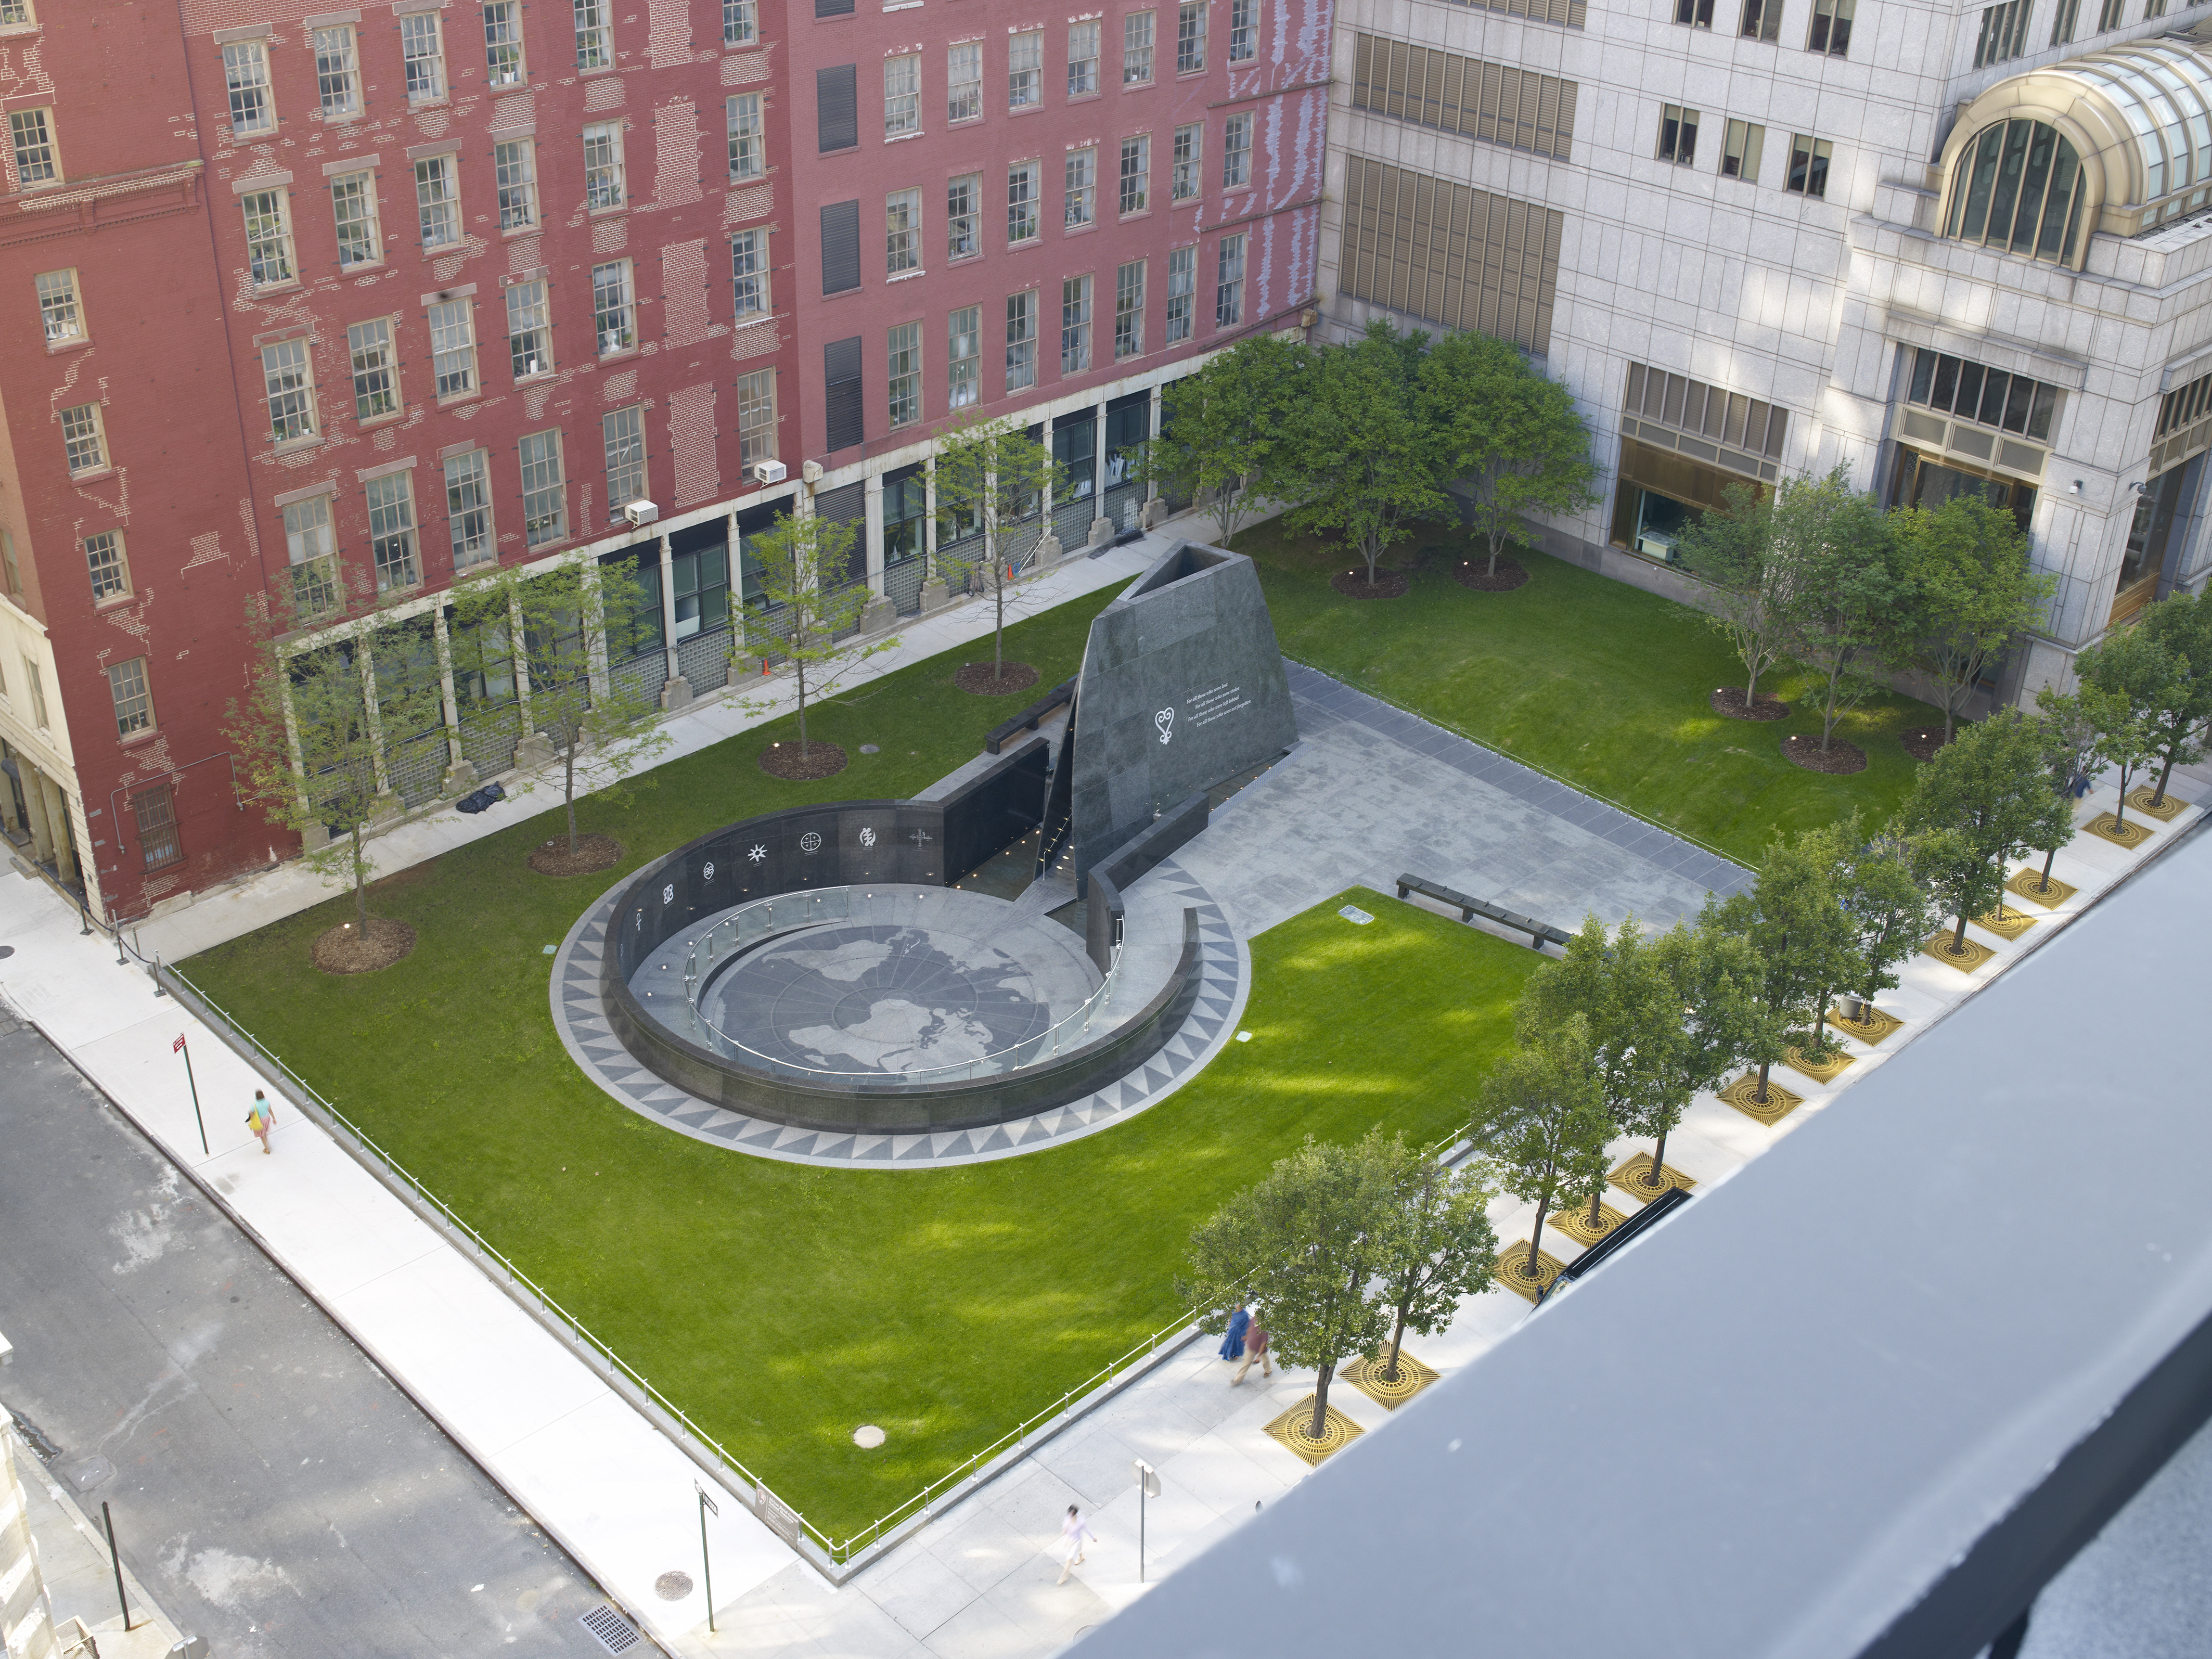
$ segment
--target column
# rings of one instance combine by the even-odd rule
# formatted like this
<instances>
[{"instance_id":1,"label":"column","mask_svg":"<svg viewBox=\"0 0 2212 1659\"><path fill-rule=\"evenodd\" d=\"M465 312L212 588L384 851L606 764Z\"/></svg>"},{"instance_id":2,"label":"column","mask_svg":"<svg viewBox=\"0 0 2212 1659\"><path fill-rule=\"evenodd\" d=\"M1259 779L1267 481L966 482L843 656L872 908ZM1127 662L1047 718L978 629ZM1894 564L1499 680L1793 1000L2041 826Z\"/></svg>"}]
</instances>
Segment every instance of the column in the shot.
<instances>
[{"instance_id":1,"label":"column","mask_svg":"<svg viewBox=\"0 0 2212 1659\"><path fill-rule=\"evenodd\" d=\"M473 766L465 762L461 750L457 696L445 605L441 602L433 611L433 635L441 680L442 711L448 746L448 766L441 785L441 796L450 798L472 791L478 781Z\"/></svg>"},{"instance_id":2,"label":"column","mask_svg":"<svg viewBox=\"0 0 2212 1659\"><path fill-rule=\"evenodd\" d=\"M52 845L52 858L58 878L65 884L77 879L67 800L58 785L41 772L40 777L50 824L50 835Z\"/></svg>"},{"instance_id":3,"label":"column","mask_svg":"<svg viewBox=\"0 0 2212 1659\"><path fill-rule=\"evenodd\" d=\"M1094 453L1093 457L1094 515L1088 543L1093 550L1110 544L1118 529L1106 513L1108 441L1108 406L1103 400L1094 410Z\"/></svg>"},{"instance_id":4,"label":"column","mask_svg":"<svg viewBox=\"0 0 2212 1659\"><path fill-rule=\"evenodd\" d=\"M667 679L660 691L660 707L665 711L685 708L692 700L692 690L680 672L677 640L672 561L670 537L664 533L659 538L659 592Z\"/></svg>"},{"instance_id":5,"label":"column","mask_svg":"<svg viewBox=\"0 0 2212 1659\"><path fill-rule=\"evenodd\" d=\"M40 863L53 863L56 856L52 828L49 822L41 774L27 758L18 755L19 778L27 806L27 825L32 839L34 859Z\"/></svg>"},{"instance_id":6,"label":"column","mask_svg":"<svg viewBox=\"0 0 2212 1659\"><path fill-rule=\"evenodd\" d=\"M391 784L371 648L365 635L356 641L356 667L360 678L366 719L371 739L375 796L371 806L369 821L373 823L401 815L405 808Z\"/></svg>"},{"instance_id":7,"label":"column","mask_svg":"<svg viewBox=\"0 0 2212 1659\"><path fill-rule=\"evenodd\" d=\"M1147 483L1146 505L1140 517L1140 523L1149 528L1159 522L1164 514L1158 507L1159 489L1156 477ZM1159 435L1162 410L1162 388L1157 384L1150 390L1147 428L1147 438L1156 438Z\"/></svg>"},{"instance_id":8,"label":"column","mask_svg":"<svg viewBox=\"0 0 2212 1659\"><path fill-rule=\"evenodd\" d=\"M4 774L0 774L0 826L4 826L11 842L15 835L27 832L27 826L16 811L15 788L11 787ZM11 752L3 742L0 742L0 757ZM27 769L27 762L18 760L16 763L19 771Z\"/></svg>"},{"instance_id":9,"label":"column","mask_svg":"<svg viewBox=\"0 0 2212 1659\"><path fill-rule=\"evenodd\" d=\"M883 473L879 471L867 474L864 480L864 520L861 532L865 539L865 559L870 596L860 616L860 625L864 635L887 632L897 624L897 613L885 590L884 520Z\"/></svg>"},{"instance_id":10,"label":"column","mask_svg":"<svg viewBox=\"0 0 2212 1659\"><path fill-rule=\"evenodd\" d=\"M729 590L729 611L732 635L726 683L733 686L744 678L759 675L762 665L758 655L750 653L744 599L742 541L737 513L733 508L726 514L726 550Z\"/></svg>"},{"instance_id":11,"label":"column","mask_svg":"<svg viewBox=\"0 0 2212 1659\"><path fill-rule=\"evenodd\" d=\"M926 517L924 536L926 562L925 580L921 596L921 609L924 616L941 608L949 602L948 587L938 560L939 520L935 464L936 459L933 453L924 463Z\"/></svg>"}]
</instances>

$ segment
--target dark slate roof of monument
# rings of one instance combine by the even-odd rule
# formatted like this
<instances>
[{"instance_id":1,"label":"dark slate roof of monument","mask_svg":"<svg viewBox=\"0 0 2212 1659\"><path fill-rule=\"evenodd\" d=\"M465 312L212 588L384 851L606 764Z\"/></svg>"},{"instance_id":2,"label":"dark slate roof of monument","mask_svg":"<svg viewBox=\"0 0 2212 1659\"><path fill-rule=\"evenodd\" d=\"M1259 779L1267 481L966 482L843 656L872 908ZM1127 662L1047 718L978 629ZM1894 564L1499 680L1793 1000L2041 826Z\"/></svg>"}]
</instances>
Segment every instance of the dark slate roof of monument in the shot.
<instances>
[{"instance_id":1,"label":"dark slate roof of monument","mask_svg":"<svg viewBox=\"0 0 2212 1659\"><path fill-rule=\"evenodd\" d=\"M2159 858L1735 1176L1704 1192L1467 1370L1434 1387L1076 1647L1082 1658L1276 1653L1530 1654L1589 1645L1658 1659L1818 1659L1977 1652L2212 1407L2212 1211L2201 1192L2212 1146L2201 1066L2205 952L2212 939L2212 838L2197 837Z\"/></svg>"}]
</instances>

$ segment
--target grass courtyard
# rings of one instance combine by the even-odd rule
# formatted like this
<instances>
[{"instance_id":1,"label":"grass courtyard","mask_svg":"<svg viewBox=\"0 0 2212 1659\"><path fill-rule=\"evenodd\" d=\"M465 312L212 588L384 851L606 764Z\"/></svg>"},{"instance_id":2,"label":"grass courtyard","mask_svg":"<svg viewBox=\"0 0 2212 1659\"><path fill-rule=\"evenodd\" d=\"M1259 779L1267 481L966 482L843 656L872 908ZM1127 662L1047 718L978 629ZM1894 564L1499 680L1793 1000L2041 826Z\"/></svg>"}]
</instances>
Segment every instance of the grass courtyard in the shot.
<instances>
[{"instance_id":1,"label":"grass courtyard","mask_svg":"<svg viewBox=\"0 0 2212 1659\"><path fill-rule=\"evenodd\" d=\"M1817 775L1791 764L1779 751L1784 736L1820 732L1818 713L1801 704L1808 678L1787 670L1762 678L1761 688L1793 703L1791 718L1770 724L1731 721L1711 711L1707 696L1716 687L1742 684L1742 668L1723 638L1692 609L1528 550L1515 549L1532 580L1510 593L1475 592L1451 579L1450 562L1479 555L1458 532L1425 526L1383 561L1401 568L1425 545L1455 550L1426 561L1403 599L1350 600L1331 590L1328 580L1355 563L1338 544L1291 534L1273 520L1238 532L1237 549L1257 562L1274 625L1285 653L1713 846L1741 863L1755 864L1777 830L1811 828L1862 807L1871 823L1886 820L1910 790L1916 764L1897 742L1899 731L1942 722L1938 710L1902 696L1869 696L1836 733L1867 751L1867 769L1850 777Z\"/></svg>"},{"instance_id":2,"label":"grass courtyard","mask_svg":"<svg viewBox=\"0 0 2212 1659\"><path fill-rule=\"evenodd\" d=\"M777 1164L677 1136L617 1104L580 1075L559 1045L547 1014L550 945L613 879L612 873L556 882L529 872L523 856L559 824L557 810L379 884L372 907L419 930L414 955L378 975L334 979L307 967L313 938L349 913L344 896L184 963L188 976L828 1534L853 1533L1176 1315L1171 1280L1190 1226L1305 1135L1349 1139L1380 1121L1424 1141L1451 1129L1509 1030L1509 1012L1534 954L1376 894L1356 895L1376 921L1355 927L1327 902L1255 939L1249 1043L1234 1043L1192 1084L1127 1125L1051 1152L950 1171L856 1172ZM908 668L810 714L810 729L854 756L848 771L815 785L778 782L753 763L763 743L793 734L787 720L666 765L629 809L584 804L580 827L620 838L632 867L720 823L810 799L907 795L970 757L1002 708L952 688L951 672L973 649ZM1100 593L1010 629L1009 655L1036 665L1050 684L1073 672ZM864 1421L890 1431L884 1448L862 1452L848 1437Z\"/></svg>"}]
</instances>

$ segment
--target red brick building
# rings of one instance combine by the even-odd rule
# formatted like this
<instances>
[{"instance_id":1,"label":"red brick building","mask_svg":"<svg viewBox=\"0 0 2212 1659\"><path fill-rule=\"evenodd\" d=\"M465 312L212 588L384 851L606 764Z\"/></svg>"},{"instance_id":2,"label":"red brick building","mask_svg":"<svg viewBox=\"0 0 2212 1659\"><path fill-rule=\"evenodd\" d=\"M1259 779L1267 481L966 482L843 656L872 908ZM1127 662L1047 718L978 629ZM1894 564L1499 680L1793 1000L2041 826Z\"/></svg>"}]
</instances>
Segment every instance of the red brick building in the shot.
<instances>
[{"instance_id":1,"label":"red brick building","mask_svg":"<svg viewBox=\"0 0 2212 1659\"><path fill-rule=\"evenodd\" d=\"M877 620L918 609L937 534L927 465L930 434L952 416L1021 411L1049 436L1073 482L1033 526L1071 551L1143 511L1126 453L1156 428L1158 386L1243 333L1294 325L1313 292L1332 20L1327 0L1158 0L1047 15L995 0L0 0L0 97L9 126L0 217L0 826L106 917L132 919L292 850L235 793L224 711L246 690L252 605L276 593L336 623L349 584L374 583L445 690L436 728L384 734L377 783L398 813L509 768L528 710L495 646L450 631L439 591L479 564L630 556L659 574L660 645L623 669L675 706L725 681L747 601L732 544L794 506L857 523Z\"/></svg>"}]
</instances>

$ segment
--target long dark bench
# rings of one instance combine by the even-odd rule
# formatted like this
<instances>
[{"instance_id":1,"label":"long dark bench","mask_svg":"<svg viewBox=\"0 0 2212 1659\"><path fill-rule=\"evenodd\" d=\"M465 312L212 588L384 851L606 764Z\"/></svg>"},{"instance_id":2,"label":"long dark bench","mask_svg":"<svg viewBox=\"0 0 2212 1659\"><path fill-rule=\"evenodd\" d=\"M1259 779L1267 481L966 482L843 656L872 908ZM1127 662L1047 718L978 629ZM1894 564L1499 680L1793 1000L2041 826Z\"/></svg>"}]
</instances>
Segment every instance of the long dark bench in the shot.
<instances>
[{"instance_id":1,"label":"long dark bench","mask_svg":"<svg viewBox=\"0 0 2212 1659\"><path fill-rule=\"evenodd\" d=\"M1533 949L1547 942L1565 947L1572 936L1555 927L1410 873L1402 873L1396 880L1396 896L1402 900L1413 891L1461 910L1462 921L1470 922L1478 915L1513 931L1528 933Z\"/></svg>"},{"instance_id":2,"label":"long dark bench","mask_svg":"<svg viewBox=\"0 0 2212 1659\"><path fill-rule=\"evenodd\" d=\"M1025 732L1034 732L1042 720L1072 700L1077 680L1071 678L1056 687L1018 714L992 729L984 738L983 746L987 753L998 756L1006 741Z\"/></svg>"}]
</instances>

